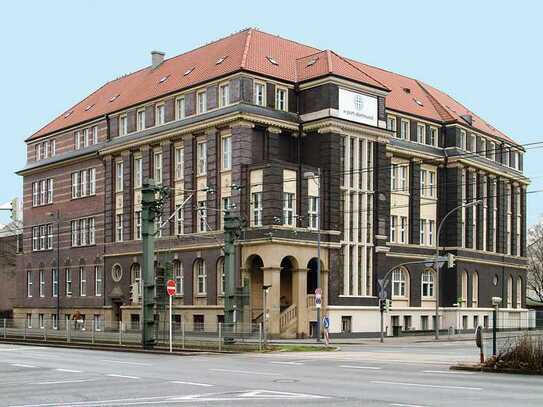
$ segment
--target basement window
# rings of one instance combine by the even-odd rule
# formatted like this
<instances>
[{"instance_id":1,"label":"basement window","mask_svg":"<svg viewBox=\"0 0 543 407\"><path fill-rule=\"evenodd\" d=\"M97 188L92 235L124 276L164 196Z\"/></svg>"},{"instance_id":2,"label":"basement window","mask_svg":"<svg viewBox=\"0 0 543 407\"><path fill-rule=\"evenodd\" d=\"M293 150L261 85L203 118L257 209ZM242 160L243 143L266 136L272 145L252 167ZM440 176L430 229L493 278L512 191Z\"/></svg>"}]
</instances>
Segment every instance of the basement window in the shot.
<instances>
[{"instance_id":1,"label":"basement window","mask_svg":"<svg viewBox=\"0 0 543 407\"><path fill-rule=\"evenodd\" d=\"M309 67L313 65L318 61L318 57L316 58L312 58L314 59L309 60L306 66L307 67Z\"/></svg>"},{"instance_id":2,"label":"basement window","mask_svg":"<svg viewBox=\"0 0 543 407\"><path fill-rule=\"evenodd\" d=\"M182 75L186 76L190 74L195 68L196 67L193 67L188 69L184 72L184 74Z\"/></svg>"},{"instance_id":3,"label":"basement window","mask_svg":"<svg viewBox=\"0 0 543 407\"><path fill-rule=\"evenodd\" d=\"M266 59L272 64L276 66L278 66L278 62L272 57L271 56L267 56Z\"/></svg>"},{"instance_id":4,"label":"basement window","mask_svg":"<svg viewBox=\"0 0 543 407\"><path fill-rule=\"evenodd\" d=\"M228 57L229 56L222 56L224 57L220 57L218 60L217 58L216 65L218 65L225 61Z\"/></svg>"}]
</instances>

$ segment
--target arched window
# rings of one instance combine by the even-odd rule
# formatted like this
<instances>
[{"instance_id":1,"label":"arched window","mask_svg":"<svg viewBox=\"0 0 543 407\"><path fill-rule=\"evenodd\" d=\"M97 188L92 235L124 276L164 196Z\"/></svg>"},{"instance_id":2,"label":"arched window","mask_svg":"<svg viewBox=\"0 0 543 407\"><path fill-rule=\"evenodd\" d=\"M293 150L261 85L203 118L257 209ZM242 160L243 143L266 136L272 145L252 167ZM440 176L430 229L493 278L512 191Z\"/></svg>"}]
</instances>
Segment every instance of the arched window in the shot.
<instances>
[{"instance_id":1,"label":"arched window","mask_svg":"<svg viewBox=\"0 0 543 407\"><path fill-rule=\"evenodd\" d=\"M219 296L223 296L224 294L225 280L224 263L224 259L222 256L217 262L217 293Z\"/></svg>"},{"instance_id":2,"label":"arched window","mask_svg":"<svg viewBox=\"0 0 543 407\"><path fill-rule=\"evenodd\" d=\"M183 296L183 266L181 262L179 261L175 261L174 264L174 273L176 285L176 295L179 296Z\"/></svg>"},{"instance_id":3,"label":"arched window","mask_svg":"<svg viewBox=\"0 0 543 407\"><path fill-rule=\"evenodd\" d=\"M392 274L392 297L407 297L407 272L403 269L395 269Z\"/></svg>"},{"instance_id":4,"label":"arched window","mask_svg":"<svg viewBox=\"0 0 543 407\"><path fill-rule=\"evenodd\" d=\"M507 281L507 308L512 308L513 304L513 279L511 275L509 275Z\"/></svg>"},{"instance_id":5,"label":"arched window","mask_svg":"<svg viewBox=\"0 0 543 407\"><path fill-rule=\"evenodd\" d=\"M422 296L428 298L433 298L434 296L434 272L432 269L428 269L423 271L422 276Z\"/></svg>"},{"instance_id":6,"label":"arched window","mask_svg":"<svg viewBox=\"0 0 543 407\"><path fill-rule=\"evenodd\" d=\"M478 277L478 273L474 272L472 276L472 307L474 308L478 307L478 295L479 287L478 283L479 283Z\"/></svg>"},{"instance_id":7,"label":"arched window","mask_svg":"<svg viewBox=\"0 0 543 407\"><path fill-rule=\"evenodd\" d=\"M468 275L466 271L463 271L461 275L461 307L467 307L468 295Z\"/></svg>"},{"instance_id":8,"label":"arched window","mask_svg":"<svg viewBox=\"0 0 543 407\"><path fill-rule=\"evenodd\" d=\"M206 295L207 291L207 278L205 261L200 258L194 262L193 271L196 281L196 295Z\"/></svg>"},{"instance_id":9,"label":"arched window","mask_svg":"<svg viewBox=\"0 0 543 407\"><path fill-rule=\"evenodd\" d=\"M516 293L517 291L516 300L517 308L522 308L522 277L518 277L517 280Z\"/></svg>"},{"instance_id":10,"label":"arched window","mask_svg":"<svg viewBox=\"0 0 543 407\"><path fill-rule=\"evenodd\" d=\"M141 266L138 264L140 263L133 263L130 270L131 280L131 284L133 284L137 283L141 281Z\"/></svg>"}]
</instances>

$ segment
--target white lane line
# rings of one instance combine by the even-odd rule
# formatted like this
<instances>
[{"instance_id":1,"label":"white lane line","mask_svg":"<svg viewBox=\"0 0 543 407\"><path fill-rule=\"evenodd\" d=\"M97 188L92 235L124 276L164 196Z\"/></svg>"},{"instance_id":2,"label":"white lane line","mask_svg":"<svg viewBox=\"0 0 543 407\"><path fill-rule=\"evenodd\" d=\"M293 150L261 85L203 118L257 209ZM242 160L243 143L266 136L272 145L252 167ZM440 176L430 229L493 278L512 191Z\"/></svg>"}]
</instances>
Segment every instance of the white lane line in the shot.
<instances>
[{"instance_id":1,"label":"white lane line","mask_svg":"<svg viewBox=\"0 0 543 407\"><path fill-rule=\"evenodd\" d=\"M392 407L392 406L397 407L427 407L422 405L406 404L398 403L394 403L389 405Z\"/></svg>"},{"instance_id":2,"label":"white lane line","mask_svg":"<svg viewBox=\"0 0 543 407\"><path fill-rule=\"evenodd\" d=\"M30 368L36 368L36 366L32 365L16 363L12 363L11 366L17 367Z\"/></svg>"},{"instance_id":3,"label":"white lane line","mask_svg":"<svg viewBox=\"0 0 543 407\"><path fill-rule=\"evenodd\" d=\"M439 374L444 374L463 375L472 375L476 373L477 372L458 371L448 371L430 370L426 370L422 372L424 373Z\"/></svg>"},{"instance_id":4,"label":"white lane line","mask_svg":"<svg viewBox=\"0 0 543 407\"><path fill-rule=\"evenodd\" d=\"M452 389L471 390L475 390L479 391L484 389L477 387L455 386L432 385L428 384L411 383L403 382L381 381L369 381L375 384L380 384L400 386L425 387L432 388Z\"/></svg>"},{"instance_id":5,"label":"white lane line","mask_svg":"<svg viewBox=\"0 0 543 407\"><path fill-rule=\"evenodd\" d=\"M170 383L175 384L182 384L195 386L208 387L212 387L215 385L210 384L193 382L183 381L170 381Z\"/></svg>"},{"instance_id":6,"label":"white lane line","mask_svg":"<svg viewBox=\"0 0 543 407\"><path fill-rule=\"evenodd\" d=\"M380 370L382 369L381 367L365 366L347 365L340 365L339 367L343 368L358 369L376 370Z\"/></svg>"},{"instance_id":7,"label":"white lane line","mask_svg":"<svg viewBox=\"0 0 543 407\"><path fill-rule=\"evenodd\" d=\"M156 403L151 400L164 400L165 396L156 396L154 397L129 398L121 399L116 399L93 401L85 401L65 403L62 402L58 403L34 404L16 405L12 405L8 407L61 407L84 406L91 406L114 405L120 405L111 403L124 403L121 405L130 405L124 402L136 402L136 404Z\"/></svg>"},{"instance_id":8,"label":"white lane line","mask_svg":"<svg viewBox=\"0 0 543 407\"><path fill-rule=\"evenodd\" d=\"M39 385L45 385L60 384L77 383L88 382L98 380L96 379L80 379L78 380L72 380L56 381L40 382L34 383L32 384Z\"/></svg>"},{"instance_id":9,"label":"white lane line","mask_svg":"<svg viewBox=\"0 0 543 407\"><path fill-rule=\"evenodd\" d=\"M144 366L152 366L152 365L148 363L134 362L123 361L115 360L101 360L101 362L114 363L131 365Z\"/></svg>"},{"instance_id":10,"label":"white lane line","mask_svg":"<svg viewBox=\"0 0 543 407\"><path fill-rule=\"evenodd\" d=\"M235 373L253 375L264 375L275 376L279 376L282 374L278 373L257 372L253 371L235 370L225 369L208 369L211 371L223 372L230 373Z\"/></svg>"},{"instance_id":11,"label":"white lane line","mask_svg":"<svg viewBox=\"0 0 543 407\"><path fill-rule=\"evenodd\" d=\"M277 361L273 361L269 363L273 364L290 365L302 365L305 364L301 362L289 361L283 361L285 362Z\"/></svg>"},{"instance_id":12,"label":"white lane line","mask_svg":"<svg viewBox=\"0 0 543 407\"><path fill-rule=\"evenodd\" d=\"M134 379L138 380L141 379L140 377L124 375L114 374L106 374L106 376L118 378Z\"/></svg>"},{"instance_id":13,"label":"white lane line","mask_svg":"<svg viewBox=\"0 0 543 407\"><path fill-rule=\"evenodd\" d=\"M79 370L66 369L60 368L58 368L54 370L61 372L74 373L81 373L81 371Z\"/></svg>"}]
</instances>

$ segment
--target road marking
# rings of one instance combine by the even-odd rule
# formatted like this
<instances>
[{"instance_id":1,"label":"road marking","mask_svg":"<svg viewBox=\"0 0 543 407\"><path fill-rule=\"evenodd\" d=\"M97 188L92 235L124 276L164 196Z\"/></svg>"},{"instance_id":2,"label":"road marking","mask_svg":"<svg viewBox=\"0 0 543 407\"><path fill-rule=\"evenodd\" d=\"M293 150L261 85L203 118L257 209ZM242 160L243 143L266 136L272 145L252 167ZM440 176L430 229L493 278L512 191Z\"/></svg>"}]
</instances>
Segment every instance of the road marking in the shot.
<instances>
[{"instance_id":1,"label":"road marking","mask_svg":"<svg viewBox=\"0 0 543 407\"><path fill-rule=\"evenodd\" d=\"M223 372L232 373L236 373L254 375L262 375L279 376L282 374L278 373L272 373L260 372L248 371L240 370L220 369L208 369L211 371Z\"/></svg>"},{"instance_id":2,"label":"road marking","mask_svg":"<svg viewBox=\"0 0 543 407\"><path fill-rule=\"evenodd\" d=\"M152 365L148 363L134 362L123 361L115 360L101 360L101 362L114 363L124 364L142 366L152 366Z\"/></svg>"},{"instance_id":3,"label":"road marking","mask_svg":"<svg viewBox=\"0 0 543 407\"><path fill-rule=\"evenodd\" d=\"M183 384L195 386L209 387L213 387L215 385L210 384L193 382L181 381L170 381L170 383L177 384Z\"/></svg>"},{"instance_id":4,"label":"road marking","mask_svg":"<svg viewBox=\"0 0 543 407\"><path fill-rule=\"evenodd\" d=\"M77 370L66 369L60 368L58 368L54 370L61 372L74 373L81 373L81 371Z\"/></svg>"},{"instance_id":5,"label":"road marking","mask_svg":"<svg viewBox=\"0 0 543 407\"><path fill-rule=\"evenodd\" d=\"M115 374L106 374L106 376L119 378L136 379L138 380L142 378L139 377L131 376Z\"/></svg>"},{"instance_id":6,"label":"road marking","mask_svg":"<svg viewBox=\"0 0 543 407\"><path fill-rule=\"evenodd\" d=\"M441 374L445 374L464 375L471 375L475 374L475 372L455 371L448 371L430 370L426 370L422 372L424 373Z\"/></svg>"},{"instance_id":7,"label":"road marking","mask_svg":"<svg viewBox=\"0 0 543 407\"><path fill-rule=\"evenodd\" d=\"M345 365L340 365L339 367L343 368L358 369L376 370L380 370L383 368L379 367L365 366Z\"/></svg>"},{"instance_id":8,"label":"road marking","mask_svg":"<svg viewBox=\"0 0 543 407\"><path fill-rule=\"evenodd\" d=\"M301 365L305 364L303 362L287 361L282 362L278 361L273 361L269 363L275 364L290 365Z\"/></svg>"},{"instance_id":9,"label":"road marking","mask_svg":"<svg viewBox=\"0 0 543 407\"><path fill-rule=\"evenodd\" d=\"M11 366L17 367L30 368L36 368L36 366L25 364L16 363L12 363Z\"/></svg>"},{"instance_id":10,"label":"road marking","mask_svg":"<svg viewBox=\"0 0 543 407\"><path fill-rule=\"evenodd\" d=\"M56 381L40 382L34 383L32 384L39 385L43 385L60 384L75 383L88 382L98 380L96 379L80 379L78 380L74 380Z\"/></svg>"},{"instance_id":11,"label":"road marking","mask_svg":"<svg viewBox=\"0 0 543 407\"><path fill-rule=\"evenodd\" d=\"M120 399L116 399L93 401L85 401L65 403L56 403L36 404L14 405L8 407L59 407L82 406L90 406L105 405L103 404L109 405L113 403L135 402L149 401L150 404L152 400L164 400L164 396L157 396L153 397L130 398ZM137 403L140 404L145 404L143 403Z\"/></svg>"},{"instance_id":12,"label":"road marking","mask_svg":"<svg viewBox=\"0 0 543 407\"><path fill-rule=\"evenodd\" d=\"M396 403L392 403L394 404L390 404L390 406L399 407L425 407L427 406L420 405L408 404Z\"/></svg>"},{"instance_id":13,"label":"road marking","mask_svg":"<svg viewBox=\"0 0 543 407\"><path fill-rule=\"evenodd\" d=\"M380 381L370 381L371 383L378 384L384 384L404 386L421 387L435 388L450 389L474 390L475 390L479 391L484 389L477 387L454 386L433 385L427 384L412 383L402 382Z\"/></svg>"}]
</instances>

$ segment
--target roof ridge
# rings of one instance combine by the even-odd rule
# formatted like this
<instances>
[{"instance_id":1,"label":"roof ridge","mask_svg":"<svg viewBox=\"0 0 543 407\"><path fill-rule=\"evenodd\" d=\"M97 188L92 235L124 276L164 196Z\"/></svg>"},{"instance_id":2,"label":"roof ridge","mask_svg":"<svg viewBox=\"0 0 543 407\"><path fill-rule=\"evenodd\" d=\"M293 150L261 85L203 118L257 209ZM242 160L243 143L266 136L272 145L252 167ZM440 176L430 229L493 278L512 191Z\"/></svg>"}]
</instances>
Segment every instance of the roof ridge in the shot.
<instances>
[{"instance_id":1,"label":"roof ridge","mask_svg":"<svg viewBox=\"0 0 543 407\"><path fill-rule=\"evenodd\" d=\"M444 121L451 120L455 120L455 119L448 111L445 106L442 105L426 88L424 83L418 80L414 79L414 80L417 84L423 91L430 100L430 101L436 110L439 115Z\"/></svg>"},{"instance_id":2,"label":"roof ridge","mask_svg":"<svg viewBox=\"0 0 543 407\"><path fill-rule=\"evenodd\" d=\"M273 34L259 29L257 28L252 28L252 30L265 34L270 36L279 38L285 41L291 42L291 43L308 48L311 48L320 52L324 51L311 45L304 44L300 42L287 38L281 36L277 34Z\"/></svg>"},{"instance_id":3,"label":"roof ridge","mask_svg":"<svg viewBox=\"0 0 543 407\"><path fill-rule=\"evenodd\" d=\"M333 51L332 51L336 56L352 67L360 72L365 76L373 80L381 85L385 89L391 90L387 86L380 81L375 78L356 66L347 59L337 53Z\"/></svg>"},{"instance_id":4,"label":"roof ridge","mask_svg":"<svg viewBox=\"0 0 543 407\"><path fill-rule=\"evenodd\" d=\"M245 67L247 57L251 39L253 30L253 28L249 28L251 29L248 29L248 33L246 39L243 53L242 60L240 65L241 69L244 69Z\"/></svg>"}]
</instances>

